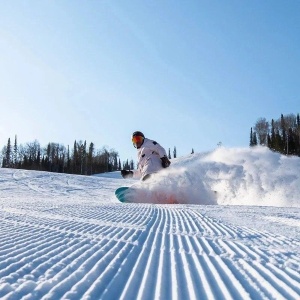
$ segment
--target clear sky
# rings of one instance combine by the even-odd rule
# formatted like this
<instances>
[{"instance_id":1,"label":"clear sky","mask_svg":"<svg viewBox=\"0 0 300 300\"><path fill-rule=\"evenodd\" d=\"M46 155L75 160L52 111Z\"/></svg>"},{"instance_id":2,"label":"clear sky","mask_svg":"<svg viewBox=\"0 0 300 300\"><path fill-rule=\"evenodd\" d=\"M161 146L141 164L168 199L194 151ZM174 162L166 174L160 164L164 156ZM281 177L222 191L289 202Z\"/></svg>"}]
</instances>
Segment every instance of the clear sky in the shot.
<instances>
[{"instance_id":1,"label":"clear sky","mask_svg":"<svg viewBox=\"0 0 300 300\"><path fill-rule=\"evenodd\" d=\"M139 0L41 1L22 1L2 0L0 12L0 144L1 148L17 134L19 143L33 142L36 138L44 147L49 141L72 146L75 139L94 143L97 150L106 145L118 151L121 159L136 159L136 152L131 143L131 133L136 130L143 131L147 137L156 140L167 149L176 147L178 156L189 154L192 148L197 152L213 150L219 142L228 147L248 147L250 128L262 116L268 120L279 118L281 114L300 113L300 1L296 0L230 0L226 1L206 0L163 0L143 1Z\"/></svg>"}]
</instances>

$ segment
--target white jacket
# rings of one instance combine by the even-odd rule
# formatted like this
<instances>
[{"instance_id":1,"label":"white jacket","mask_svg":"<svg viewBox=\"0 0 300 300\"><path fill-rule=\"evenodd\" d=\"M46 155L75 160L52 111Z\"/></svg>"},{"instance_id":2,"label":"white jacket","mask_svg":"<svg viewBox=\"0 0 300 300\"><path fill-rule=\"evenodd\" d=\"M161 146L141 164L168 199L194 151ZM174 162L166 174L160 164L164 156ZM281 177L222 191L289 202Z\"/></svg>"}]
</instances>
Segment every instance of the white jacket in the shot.
<instances>
[{"instance_id":1,"label":"white jacket","mask_svg":"<svg viewBox=\"0 0 300 300\"><path fill-rule=\"evenodd\" d=\"M167 156L165 149L155 141L145 138L143 143L141 147L137 149L138 155L138 169L133 171L133 177L136 178L144 178L146 175L154 173L162 169L163 169L162 164L161 157Z\"/></svg>"}]
</instances>

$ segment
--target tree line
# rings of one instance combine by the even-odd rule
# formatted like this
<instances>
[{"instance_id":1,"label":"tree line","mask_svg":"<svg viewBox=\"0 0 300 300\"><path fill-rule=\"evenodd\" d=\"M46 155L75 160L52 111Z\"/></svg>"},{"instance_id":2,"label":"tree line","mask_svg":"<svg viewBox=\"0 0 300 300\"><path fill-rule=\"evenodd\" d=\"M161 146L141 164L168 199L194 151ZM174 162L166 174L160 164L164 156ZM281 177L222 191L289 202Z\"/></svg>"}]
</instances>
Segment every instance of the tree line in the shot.
<instances>
[{"instance_id":1,"label":"tree line","mask_svg":"<svg viewBox=\"0 0 300 300\"><path fill-rule=\"evenodd\" d=\"M36 140L32 142L18 145L17 136L15 136L14 143L12 143L10 137L8 140L7 145L2 148L2 167L7 168L11 168L46 171L63 173L87 175L91 175L99 173L115 171L123 168L130 169L134 169L134 164L133 160L121 163L118 152L113 149L108 149L105 147L99 150L95 149L94 142L87 145L86 141L74 141L73 147L71 148L58 143L49 142L46 147L41 147L40 143Z\"/></svg>"},{"instance_id":2,"label":"tree line","mask_svg":"<svg viewBox=\"0 0 300 300\"><path fill-rule=\"evenodd\" d=\"M250 134L250 147L258 145L263 145L268 147L273 151L278 152L282 154L289 155L293 155L300 156L300 119L299 114L291 114L285 115L281 114L281 117L277 119L272 119L270 123L264 118L259 118L255 123L254 127L251 127Z\"/></svg>"}]
</instances>

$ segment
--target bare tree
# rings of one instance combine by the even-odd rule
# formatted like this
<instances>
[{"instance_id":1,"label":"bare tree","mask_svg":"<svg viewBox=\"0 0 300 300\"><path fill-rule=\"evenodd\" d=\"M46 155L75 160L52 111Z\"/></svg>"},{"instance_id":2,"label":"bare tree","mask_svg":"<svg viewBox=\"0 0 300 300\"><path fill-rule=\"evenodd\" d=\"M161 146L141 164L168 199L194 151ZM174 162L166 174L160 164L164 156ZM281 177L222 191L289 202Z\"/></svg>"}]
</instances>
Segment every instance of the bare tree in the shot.
<instances>
[{"instance_id":1,"label":"bare tree","mask_svg":"<svg viewBox=\"0 0 300 300\"><path fill-rule=\"evenodd\" d=\"M38 155L40 154L40 150L41 148L39 142L36 140L32 141L34 142L27 143L26 148L27 152L27 156L30 157L31 157L32 161L36 162L37 161L39 160Z\"/></svg>"},{"instance_id":2,"label":"bare tree","mask_svg":"<svg viewBox=\"0 0 300 300\"><path fill-rule=\"evenodd\" d=\"M267 122L265 118L259 118L256 123L254 128L258 136L259 140L259 144L262 145L266 145L267 141L267 137L269 132L269 123Z\"/></svg>"}]
</instances>

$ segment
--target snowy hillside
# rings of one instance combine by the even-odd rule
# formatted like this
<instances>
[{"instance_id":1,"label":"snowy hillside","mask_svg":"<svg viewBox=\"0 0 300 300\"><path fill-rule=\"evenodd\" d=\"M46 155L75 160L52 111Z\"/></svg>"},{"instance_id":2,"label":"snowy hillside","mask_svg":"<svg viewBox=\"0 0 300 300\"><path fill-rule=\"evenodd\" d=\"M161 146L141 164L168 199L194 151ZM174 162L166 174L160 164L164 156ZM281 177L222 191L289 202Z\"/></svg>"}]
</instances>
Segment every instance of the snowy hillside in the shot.
<instances>
[{"instance_id":1,"label":"snowy hillside","mask_svg":"<svg viewBox=\"0 0 300 300\"><path fill-rule=\"evenodd\" d=\"M133 180L122 180L118 172L90 177L0 168L0 299L236 299L300 299L300 159L295 157L285 157L260 147L253 149L232 149L220 148L213 152L197 154L173 160L171 167L154 178L147 186L150 190L159 191L163 188L165 192L178 194L181 204L165 205L119 203L114 196L114 191L117 187L139 183Z\"/></svg>"}]
</instances>

